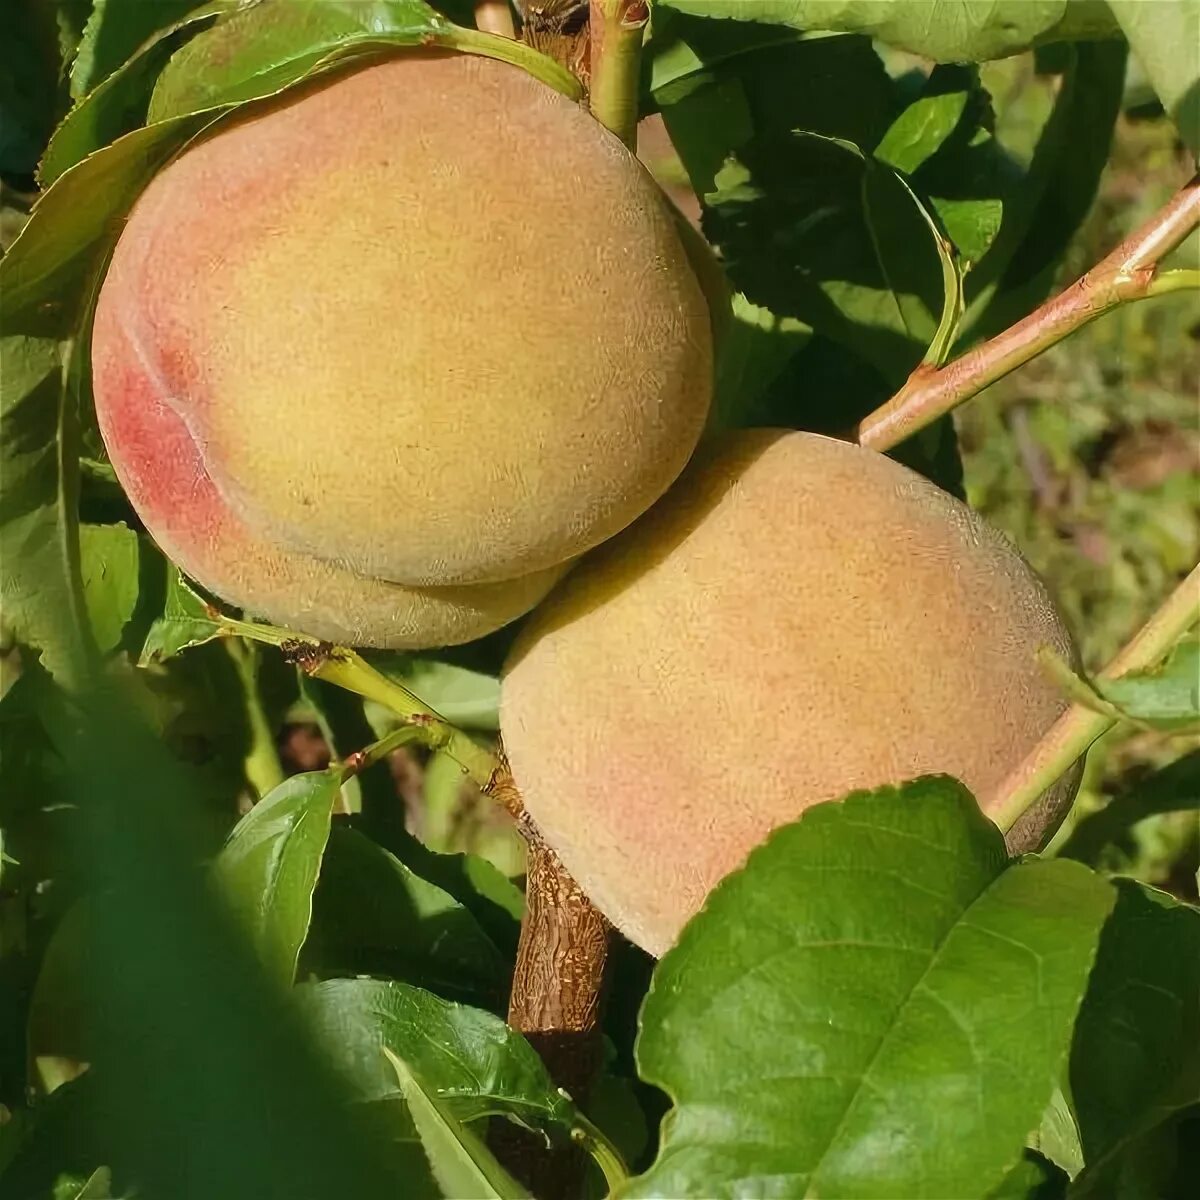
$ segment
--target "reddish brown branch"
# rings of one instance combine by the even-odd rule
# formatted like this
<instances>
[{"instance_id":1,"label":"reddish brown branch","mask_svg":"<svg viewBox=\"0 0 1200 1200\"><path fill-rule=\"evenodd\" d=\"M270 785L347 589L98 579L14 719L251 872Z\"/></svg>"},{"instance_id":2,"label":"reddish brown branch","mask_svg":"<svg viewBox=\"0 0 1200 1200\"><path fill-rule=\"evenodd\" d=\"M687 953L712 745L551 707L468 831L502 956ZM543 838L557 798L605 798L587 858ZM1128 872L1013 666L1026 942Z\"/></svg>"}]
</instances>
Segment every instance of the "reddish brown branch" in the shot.
<instances>
[{"instance_id":1,"label":"reddish brown branch","mask_svg":"<svg viewBox=\"0 0 1200 1200\"><path fill-rule=\"evenodd\" d=\"M513 816L527 843L526 908L522 923L508 1013L509 1026L524 1034L540 1055L556 1085L584 1104L603 1054L600 1027L612 928L563 867L555 852L544 842L525 810L502 754L500 767L487 792ZM494 1129L493 1144L506 1165L537 1195L552 1200L573 1194L581 1181L583 1164L578 1149L568 1144L547 1152L541 1140L507 1123Z\"/></svg>"},{"instance_id":2,"label":"reddish brown branch","mask_svg":"<svg viewBox=\"0 0 1200 1200\"><path fill-rule=\"evenodd\" d=\"M1164 207L1079 280L1007 330L939 369L926 365L917 368L897 394L861 422L856 435L860 444L881 451L888 450L1095 318L1120 304L1154 295L1160 260L1200 225L1200 175L1192 180Z\"/></svg>"}]
</instances>

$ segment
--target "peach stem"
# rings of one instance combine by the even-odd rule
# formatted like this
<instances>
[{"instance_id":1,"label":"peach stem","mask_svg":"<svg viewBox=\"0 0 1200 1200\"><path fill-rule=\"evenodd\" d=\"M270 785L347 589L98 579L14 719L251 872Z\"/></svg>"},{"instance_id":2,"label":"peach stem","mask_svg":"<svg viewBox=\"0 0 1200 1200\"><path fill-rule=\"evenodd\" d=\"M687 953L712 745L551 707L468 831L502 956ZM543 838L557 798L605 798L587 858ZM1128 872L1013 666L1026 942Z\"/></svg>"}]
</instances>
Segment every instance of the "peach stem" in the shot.
<instances>
[{"instance_id":1,"label":"peach stem","mask_svg":"<svg viewBox=\"0 0 1200 1200\"><path fill-rule=\"evenodd\" d=\"M621 139L630 150L636 151L638 110L639 66L644 33L649 14L647 0L590 0L591 47L589 104L593 116Z\"/></svg>"}]
</instances>

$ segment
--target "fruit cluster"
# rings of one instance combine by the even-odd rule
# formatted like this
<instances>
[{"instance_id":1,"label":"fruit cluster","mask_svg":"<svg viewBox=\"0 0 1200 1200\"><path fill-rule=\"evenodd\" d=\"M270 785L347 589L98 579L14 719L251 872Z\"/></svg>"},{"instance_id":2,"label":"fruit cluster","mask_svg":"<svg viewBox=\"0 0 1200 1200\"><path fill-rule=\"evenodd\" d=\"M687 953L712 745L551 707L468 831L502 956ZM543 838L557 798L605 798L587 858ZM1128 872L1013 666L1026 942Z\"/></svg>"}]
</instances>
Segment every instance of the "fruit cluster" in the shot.
<instances>
[{"instance_id":1,"label":"fruit cluster","mask_svg":"<svg viewBox=\"0 0 1200 1200\"><path fill-rule=\"evenodd\" d=\"M700 448L714 377L710 306L675 213L633 156L581 108L513 67L468 55L415 53L316 84L221 126L162 170L134 207L100 292L93 337L94 388L100 425L113 465L146 527L174 562L219 596L276 623L348 645L412 648L471 641L538 607L513 650L502 686L502 735L528 811L584 888L631 939L660 954L711 889L769 830L816 802L926 772L951 772L987 800L1058 715L1063 703L1034 663L1042 644L1069 655L1070 642L1041 585L1016 552L962 504L899 464L862 448L801 432L748 431ZM1071 801L1071 780L1046 797L1009 841L1033 848Z\"/></svg>"}]
</instances>

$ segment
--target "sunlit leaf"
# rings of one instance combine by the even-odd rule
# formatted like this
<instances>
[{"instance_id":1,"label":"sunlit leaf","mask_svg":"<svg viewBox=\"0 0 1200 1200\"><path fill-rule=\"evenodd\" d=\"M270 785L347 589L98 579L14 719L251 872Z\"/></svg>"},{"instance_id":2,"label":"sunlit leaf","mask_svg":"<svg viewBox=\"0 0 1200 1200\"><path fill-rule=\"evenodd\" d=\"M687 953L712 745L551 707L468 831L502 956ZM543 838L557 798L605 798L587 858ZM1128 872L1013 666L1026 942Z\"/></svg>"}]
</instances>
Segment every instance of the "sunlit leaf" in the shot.
<instances>
[{"instance_id":1,"label":"sunlit leaf","mask_svg":"<svg viewBox=\"0 0 1200 1200\"><path fill-rule=\"evenodd\" d=\"M733 1197L764 1191L800 1195L984 1197L1002 1183L1056 1087L1102 924L1115 898L1109 885L1075 863L1035 861L1008 865L1000 835L959 784L940 776L812 807L798 823L779 830L715 890L659 966L643 1011L637 1054L642 1076L664 1088L673 1100L656 1163L620 1195Z\"/></svg>"},{"instance_id":2,"label":"sunlit leaf","mask_svg":"<svg viewBox=\"0 0 1200 1200\"><path fill-rule=\"evenodd\" d=\"M660 0L664 6L699 16L785 24L805 29L869 34L893 45L941 62L981 61L1013 54L1044 41L1092 35L1111 35L1116 31L1112 17L1102 6L1070 0L989 0L984 4L965 0Z\"/></svg>"},{"instance_id":3,"label":"sunlit leaf","mask_svg":"<svg viewBox=\"0 0 1200 1200\"><path fill-rule=\"evenodd\" d=\"M532 1197L499 1163L480 1135L465 1126L436 1090L430 1088L415 1076L406 1063L385 1047L383 1051L395 1073L428 1157L433 1174L447 1197L468 1196L482 1200L521 1200Z\"/></svg>"}]
</instances>

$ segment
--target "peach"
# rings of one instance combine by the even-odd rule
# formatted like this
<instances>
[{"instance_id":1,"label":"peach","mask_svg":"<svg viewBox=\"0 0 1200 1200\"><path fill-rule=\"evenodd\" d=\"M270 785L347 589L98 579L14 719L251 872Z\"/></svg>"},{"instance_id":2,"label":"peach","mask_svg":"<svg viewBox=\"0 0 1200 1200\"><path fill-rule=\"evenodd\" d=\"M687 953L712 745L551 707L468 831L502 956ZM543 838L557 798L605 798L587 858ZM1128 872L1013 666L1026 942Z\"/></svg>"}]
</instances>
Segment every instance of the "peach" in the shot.
<instances>
[{"instance_id":1,"label":"peach","mask_svg":"<svg viewBox=\"0 0 1200 1200\"><path fill-rule=\"evenodd\" d=\"M129 215L100 292L93 334L93 376L100 427L115 469L149 531L184 570L227 601L302 632L363 644L414 647L469 640L504 624L537 603L570 560L619 531L659 498L685 464L704 426L711 392L710 315L667 202L631 154L580 107L511 65L472 56L416 51L312 85L233 120L180 155L153 179Z\"/></svg>"},{"instance_id":2,"label":"peach","mask_svg":"<svg viewBox=\"0 0 1200 1200\"><path fill-rule=\"evenodd\" d=\"M639 522L583 561L536 612L514 647L502 680L501 731L516 783L532 818L583 889L624 933L655 955L666 950L715 884L775 827L818 802L928 773L948 773L966 782L983 804L1059 715L1065 703L1034 660L1042 644L1069 656L1072 644L1042 585L1011 545L963 505L905 467L872 451L810 433L743 432L716 455L699 455L666 498ZM1074 779L1057 788L1011 832L1010 845L1031 849L1061 819L1074 794Z\"/></svg>"}]
</instances>

